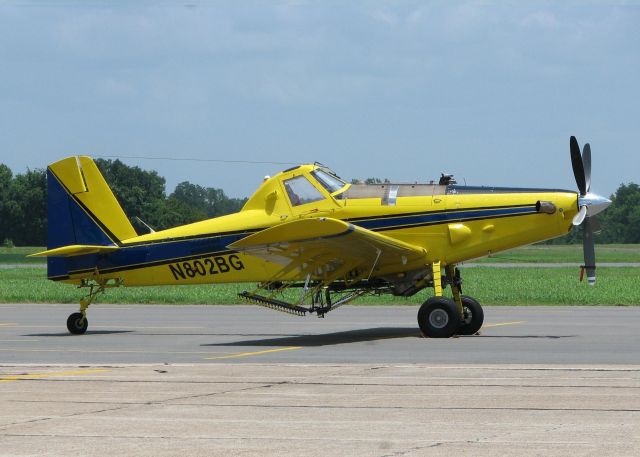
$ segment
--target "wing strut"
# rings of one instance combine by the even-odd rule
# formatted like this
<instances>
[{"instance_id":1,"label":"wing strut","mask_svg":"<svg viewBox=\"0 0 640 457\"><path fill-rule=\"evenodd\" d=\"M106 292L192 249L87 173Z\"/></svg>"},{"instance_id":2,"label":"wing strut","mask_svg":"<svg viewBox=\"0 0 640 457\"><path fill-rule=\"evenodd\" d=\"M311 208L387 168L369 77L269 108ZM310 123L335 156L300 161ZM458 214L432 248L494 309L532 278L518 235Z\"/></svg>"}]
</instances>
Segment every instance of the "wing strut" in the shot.
<instances>
[{"instance_id":1,"label":"wing strut","mask_svg":"<svg viewBox=\"0 0 640 457\"><path fill-rule=\"evenodd\" d=\"M377 254L376 258L374 262L367 278L367 280L369 280L375 269L377 265L379 260L382 253L382 250L378 248L376 248Z\"/></svg>"}]
</instances>

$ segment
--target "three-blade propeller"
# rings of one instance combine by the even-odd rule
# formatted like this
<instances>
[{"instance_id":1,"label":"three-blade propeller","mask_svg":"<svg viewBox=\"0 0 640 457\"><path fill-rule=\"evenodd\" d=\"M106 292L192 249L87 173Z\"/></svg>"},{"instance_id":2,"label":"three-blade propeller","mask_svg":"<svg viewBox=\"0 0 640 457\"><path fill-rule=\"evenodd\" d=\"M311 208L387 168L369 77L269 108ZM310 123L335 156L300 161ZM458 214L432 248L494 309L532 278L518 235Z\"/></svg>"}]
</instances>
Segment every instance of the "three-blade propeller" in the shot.
<instances>
[{"instance_id":1,"label":"three-blade propeller","mask_svg":"<svg viewBox=\"0 0 640 457\"><path fill-rule=\"evenodd\" d=\"M595 263L595 252L593 235L600 225L594 216L612 203L607 199L594 194L590 193L591 179L591 151L589 143L585 144L582 153L575 137L571 135L570 142L570 150L573 172L579 192L579 196L578 200L579 210L573 219L573 224L577 226L582 224L584 229L583 240L584 265L581 266L581 270L580 279L582 280L585 270L586 270L588 282L591 285L595 284L596 277L595 272L596 268Z\"/></svg>"}]
</instances>

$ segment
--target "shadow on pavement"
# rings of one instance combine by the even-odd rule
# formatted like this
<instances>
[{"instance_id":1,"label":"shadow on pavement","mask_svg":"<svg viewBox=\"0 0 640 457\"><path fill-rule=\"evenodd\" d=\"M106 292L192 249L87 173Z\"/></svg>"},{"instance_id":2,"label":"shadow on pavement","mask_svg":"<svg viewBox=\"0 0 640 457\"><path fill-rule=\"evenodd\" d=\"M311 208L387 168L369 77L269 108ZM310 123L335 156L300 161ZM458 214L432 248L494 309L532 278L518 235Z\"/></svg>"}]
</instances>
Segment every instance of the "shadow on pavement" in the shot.
<instances>
[{"instance_id":1,"label":"shadow on pavement","mask_svg":"<svg viewBox=\"0 0 640 457\"><path fill-rule=\"evenodd\" d=\"M309 335L299 335L277 338L246 340L215 344L205 344L201 346L300 346L304 347L313 346L324 346L351 343L366 342L371 342L384 339L409 338L420 338L421 335L418 329L414 327L406 328L394 328L382 327L339 332L325 334Z\"/></svg>"},{"instance_id":2,"label":"shadow on pavement","mask_svg":"<svg viewBox=\"0 0 640 457\"><path fill-rule=\"evenodd\" d=\"M480 335L474 335L468 337L483 338L492 338L515 339L555 339L574 338L579 335L484 335Z\"/></svg>"}]
</instances>

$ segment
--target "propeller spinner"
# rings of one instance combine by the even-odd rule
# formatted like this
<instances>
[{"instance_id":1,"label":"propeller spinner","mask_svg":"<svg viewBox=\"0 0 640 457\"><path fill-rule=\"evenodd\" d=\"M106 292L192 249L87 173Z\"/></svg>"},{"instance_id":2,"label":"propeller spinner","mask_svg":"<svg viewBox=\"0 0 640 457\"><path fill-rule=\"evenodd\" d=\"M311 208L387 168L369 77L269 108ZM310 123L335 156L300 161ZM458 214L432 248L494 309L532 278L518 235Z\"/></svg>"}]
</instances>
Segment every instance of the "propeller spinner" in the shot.
<instances>
[{"instance_id":1,"label":"propeller spinner","mask_svg":"<svg viewBox=\"0 0 640 457\"><path fill-rule=\"evenodd\" d=\"M608 199L590 192L591 178L591 152L589 143L585 144L582 153L575 137L571 135L570 142L570 150L573 172L579 192L578 202L579 210L573 219L573 225L583 225L584 231L583 242L584 264L581 268L580 280L582 278L586 269L588 283L594 286L596 278L595 251L593 235L595 227L599 226L595 215L606 209L612 202Z\"/></svg>"}]
</instances>

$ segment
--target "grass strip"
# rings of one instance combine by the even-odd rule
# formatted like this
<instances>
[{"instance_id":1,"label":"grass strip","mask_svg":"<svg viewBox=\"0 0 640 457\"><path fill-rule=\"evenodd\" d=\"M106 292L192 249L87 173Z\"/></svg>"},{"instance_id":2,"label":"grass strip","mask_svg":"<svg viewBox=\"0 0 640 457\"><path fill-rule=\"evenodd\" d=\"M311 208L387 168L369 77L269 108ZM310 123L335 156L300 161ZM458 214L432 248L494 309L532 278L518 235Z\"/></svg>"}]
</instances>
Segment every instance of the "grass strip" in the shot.
<instances>
[{"instance_id":1,"label":"grass strip","mask_svg":"<svg viewBox=\"0 0 640 457\"><path fill-rule=\"evenodd\" d=\"M637 268L602 267L598 269L598 284L592 287L578 281L578 268L485 268L478 267L462 270L464 281L463 292L476 298L483 304L504 305L640 305L640 283ZM98 298L97 302L130 304L136 303L181 304L235 304L243 302L236 296L240 291L253 289L255 284L222 284L214 285L136 287L111 289ZM76 303L85 292L71 285L58 283L46 280L44 271L40 268L9 268L0 270L0 303ZM370 296L359 298L355 304L397 304L413 305L421 303L432 294L432 289L427 289L412 297ZM292 297L299 297L300 290L295 290Z\"/></svg>"},{"instance_id":2,"label":"grass strip","mask_svg":"<svg viewBox=\"0 0 640 457\"><path fill-rule=\"evenodd\" d=\"M46 247L14 247L10 248L4 247L0 247L0 264L42 264L46 263L46 259L39 257L27 257L27 255L46 250Z\"/></svg>"},{"instance_id":3,"label":"grass strip","mask_svg":"<svg viewBox=\"0 0 640 457\"><path fill-rule=\"evenodd\" d=\"M474 263L500 263L504 262L513 263L521 262L526 263L584 263L583 258L583 248L581 244L574 245L537 245L527 246L503 252L494 254L489 257L473 260ZM640 245L636 244L609 244L607 245L596 245L596 250L597 262L601 263L612 262L620 262L635 263L640 262Z\"/></svg>"}]
</instances>

